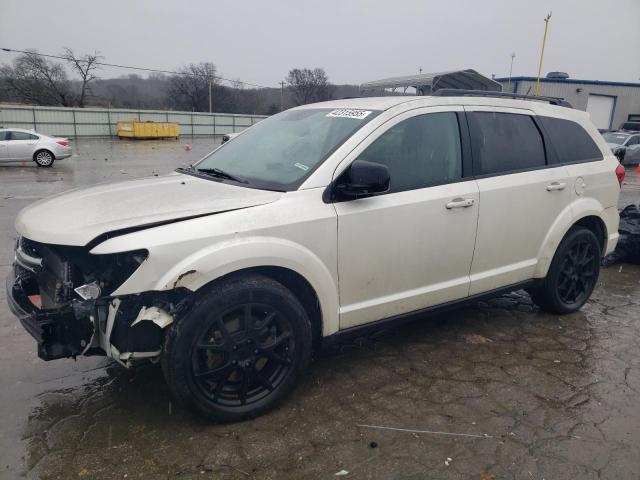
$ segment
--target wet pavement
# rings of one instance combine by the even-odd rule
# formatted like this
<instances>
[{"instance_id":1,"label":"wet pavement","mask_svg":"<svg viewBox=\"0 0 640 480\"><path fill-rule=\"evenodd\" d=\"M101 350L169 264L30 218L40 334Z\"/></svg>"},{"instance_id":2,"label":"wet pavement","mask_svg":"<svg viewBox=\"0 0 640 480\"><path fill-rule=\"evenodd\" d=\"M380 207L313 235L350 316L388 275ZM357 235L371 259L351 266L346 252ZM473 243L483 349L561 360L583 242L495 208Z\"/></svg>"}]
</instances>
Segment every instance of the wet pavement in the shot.
<instances>
[{"instance_id":1,"label":"wet pavement","mask_svg":"<svg viewBox=\"0 0 640 480\"><path fill-rule=\"evenodd\" d=\"M640 472L640 267L624 264L603 269L595 294L581 312L561 317L540 313L524 292L518 292L467 308L413 322L370 339L321 352L303 382L279 409L253 421L229 425L212 425L172 404L159 367L150 366L130 372L100 357L44 362L36 358L35 343L8 312L3 288L0 297L0 477L119 479L127 478L234 479L342 478L371 479L639 479ZM13 221L19 209L39 198L78 186L166 172L195 160L219 142L211 139L182 139L178 142L125 142L85 139L74 145L79 155L45 170L27 165L0 166L0 275L4 277L12 261ZM634 170L628 170L620 206L640 201L640 188ZM189 153L183 149L184 142L194 147Z\"/></svg>"}]
</instances>

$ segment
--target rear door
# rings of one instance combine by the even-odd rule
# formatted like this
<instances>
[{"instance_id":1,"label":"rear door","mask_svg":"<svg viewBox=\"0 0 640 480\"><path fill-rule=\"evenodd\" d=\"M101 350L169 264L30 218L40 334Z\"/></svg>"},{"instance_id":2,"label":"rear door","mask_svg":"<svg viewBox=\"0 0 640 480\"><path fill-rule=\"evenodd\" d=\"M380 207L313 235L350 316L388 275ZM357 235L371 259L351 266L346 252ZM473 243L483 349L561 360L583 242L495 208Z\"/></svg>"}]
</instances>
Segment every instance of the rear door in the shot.
<instances>
[{"instance_id":1,"label":"rear door","mask_svg":"<svg viewBox=\"0 0 640 480\"><path fill-rule=\"evenodd\" d=\"M37 143L40 137L30 133L17 131L11 131L11 137L8 143L9 154L9 158L13 160L31 160Z\"/></svg>"},{"instance_id":2,"label":"rear door","mask_svg":"<svg viewBox=\"0 0 640 480\"><path fill-rule=\"evenodd\" d=\"M464 152L468 152L468 138L461 107L416 109L399 115L382 126L345 159L346 164L359 159L386 165L390 174L390 190L386 193L366 198L334 202L338 218L338 261L340 304L340 327L345 328L405 313L468 296L469 273L475 240L478 211L478 188L470 173L470 166L463 169Z\"/></svg>"},{"instance_id":3,"label":"rear door","mask_svg":"<svg viewBox=\"0 0 640 480\"><path fill-rule=\"evenodd\" d=\"M547 166L544 140L541 129L530 110L506 108L466 107L470 131L475 175L479 189L479 217L476 244L470 276L470 295L477 294L518 283L532 278L545 237L562 211L570 206L572 183L566 166Z\"/></svg>"}]
</instances>

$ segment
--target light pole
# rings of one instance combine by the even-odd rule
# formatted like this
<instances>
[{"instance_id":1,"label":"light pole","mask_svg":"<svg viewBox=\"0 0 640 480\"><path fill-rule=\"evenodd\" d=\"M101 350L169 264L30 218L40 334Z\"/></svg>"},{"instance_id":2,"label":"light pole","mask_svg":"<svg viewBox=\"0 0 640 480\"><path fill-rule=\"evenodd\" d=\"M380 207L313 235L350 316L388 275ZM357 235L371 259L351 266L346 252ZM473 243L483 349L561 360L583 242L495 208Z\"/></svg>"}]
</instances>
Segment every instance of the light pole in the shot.
<instances>
[{"instance_id":1,"label":"light pole","mask_svg":"<svg viewBox=\"0 0 640 480\"><path fill-rule=\"evenodd\" d=\"M540 57L538 72L536 84L536 96L540 95L539 94L540 84L540 79L543 61L543 59L548 29L549 21L551 17L552 13L550 12L544 20L545 24L545 28L544 33L543 40Z\"/></svg>"},{"instance_id":2,"label":"light pole","mask_svg":"<svg viewBox=\"0 0 640 480\"><path fill-rule=\"evenodd\" d=\"M512 73L514 60L516 56L515 52L514 51L511 55L511 61L510 66L508 84L510 90L511 84ZM513 92L516 93L518 92Z\"/></svg>"}]
</instances>

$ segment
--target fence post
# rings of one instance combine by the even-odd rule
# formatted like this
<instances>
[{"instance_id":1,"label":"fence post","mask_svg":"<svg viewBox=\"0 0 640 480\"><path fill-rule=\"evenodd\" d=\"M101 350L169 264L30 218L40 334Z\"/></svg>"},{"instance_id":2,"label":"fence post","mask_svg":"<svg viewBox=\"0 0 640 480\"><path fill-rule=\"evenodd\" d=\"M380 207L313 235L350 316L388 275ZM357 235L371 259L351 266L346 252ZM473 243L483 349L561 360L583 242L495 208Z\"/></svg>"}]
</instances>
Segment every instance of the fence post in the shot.
<instances>
[{"instance_id":1,"label":"fence post","mask_svg":"<svg viewBox=\"0 0 640 480\"><path fill-rule=\"evenodd\" d=\"M233 133L236 133L236 118L234 114L232 117L232 123Z\"/></svg>"},{"instance_id":2,"label":"fence post","mask_svg":"<svg viewBox=\"0 0 640 480\"><path fill-rule=\"evenodd\" d=\"M111 118L110 113L110 104L107 110L108 123L109 137L113 137L112 130Z\"/></svg>"},{"instance_id":3,"label":"fence post","mask_svg":"<svg viewBox=\"0 0 640 480\"><path fill-rule=\"evenodd\" d=\"M33 121L34 131L37 131L36 118L35 107L33 107L32 110Z\"/></svg>"},{"instance_id":4,"label":"fence post","mask_svg":"<svg viewBox=\"0 0 640 480\"><path fill-rule=\"evenodd\" d=\"M193 111L192 109L191 116L191 136L194 136L194 122L193 115Z\"/></svg>"},{"instance_id":5,"label":"fence post","mask_svg":"<svg viewBox=\"0 0 640 480\"><path fill-rule=\"evenodd\" d=\"M76 138L78 137L77 130L76 115L75 108L73 108L72 111L73 122L74 130L74 137Z\"/></svg>"}]
</instances>

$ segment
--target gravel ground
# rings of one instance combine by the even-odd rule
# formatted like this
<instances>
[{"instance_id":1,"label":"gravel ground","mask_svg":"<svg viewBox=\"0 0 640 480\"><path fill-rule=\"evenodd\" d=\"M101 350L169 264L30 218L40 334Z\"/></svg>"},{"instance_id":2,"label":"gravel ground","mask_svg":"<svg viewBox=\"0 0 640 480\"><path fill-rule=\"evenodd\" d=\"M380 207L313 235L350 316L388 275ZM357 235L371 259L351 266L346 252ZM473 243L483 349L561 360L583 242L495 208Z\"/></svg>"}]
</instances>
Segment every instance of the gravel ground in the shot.
<instances>
[{"instance_id":1,"label":"gravel ground","mask_svg":"<svg viewBox=\"0 0 640 480\"><path fill-rule=\"evenodd\" d=\"M416 321L368 340L321 352L303 383L280 408L256 420L232 425L212 425L172 404L159 369L153 366L127 371L100 357L42 362L36 356L35 343L8 312L3 289L0 298L0 477L120 479L126 478L235 479L339 478L376 479L638 479L640 470L640 267L625 264L603 269L595 294L581 312L561 317L540 313L524 292L517 292L471 307ZM12 222L20 209L35 200L74 187L165 172L190 163L219 143L218 139L182 139L178 141L124 142L104 140L79 140L75 145L77 156L57 163L53 169L39 169L29 164L0 166L0 275L4 276L11 265L14 234ZM640 189L635 170L628 170L620 206L640 200ZM184 143L192 144L191 152L184 151Z\"/></svg>"}]
</instances>

